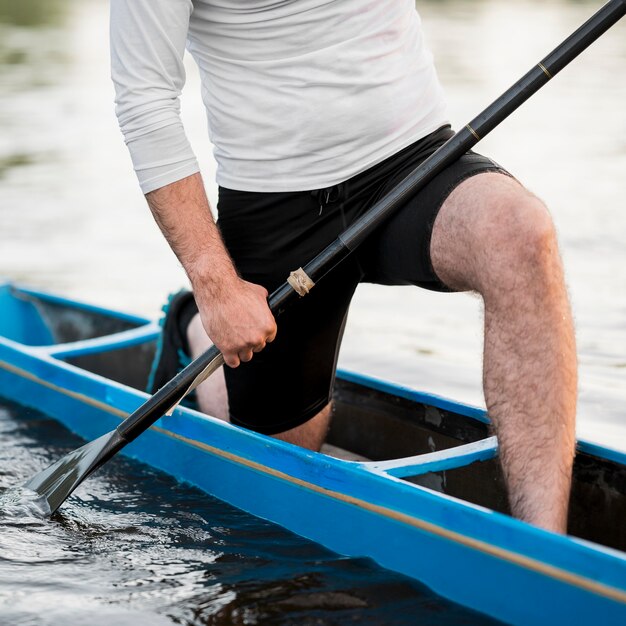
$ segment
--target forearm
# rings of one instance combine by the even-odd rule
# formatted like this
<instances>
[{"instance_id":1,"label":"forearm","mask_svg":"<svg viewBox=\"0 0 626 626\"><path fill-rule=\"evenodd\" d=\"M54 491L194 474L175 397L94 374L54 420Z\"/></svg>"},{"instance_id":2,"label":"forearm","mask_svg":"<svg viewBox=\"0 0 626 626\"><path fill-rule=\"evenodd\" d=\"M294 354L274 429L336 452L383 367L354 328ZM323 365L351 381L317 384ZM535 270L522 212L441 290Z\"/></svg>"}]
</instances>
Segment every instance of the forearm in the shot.
<instances>
[{"instance_id":1,"label":"forearm","mask_svg":"<svg viewBox=\"0 0 626 626\"><path fill-rule=\"evenodd\" d=\"M218 229L213 219L200 173L197 173L148 193L146 197L154 218L186 272L194 288L200 287L213 293L222 290L223 286L236 279L237 274L232 261L225 247Z\"/></svg>"},{"instance_id":2,"label":"forearm","mask_svg":"<svg viewBox=\"0 0 626 626\"><path fill-rule=\"evenodd\" d=\"M242 361L248 361L276 336L276 324L267 304L267 291L262 287L242 280L238 275L212 216L200 174L197 173L148 193L146 197L156 221L190 278L203 325L209 337L222 352L227 365L235 367Z\"/></svg>"}]
</instances>

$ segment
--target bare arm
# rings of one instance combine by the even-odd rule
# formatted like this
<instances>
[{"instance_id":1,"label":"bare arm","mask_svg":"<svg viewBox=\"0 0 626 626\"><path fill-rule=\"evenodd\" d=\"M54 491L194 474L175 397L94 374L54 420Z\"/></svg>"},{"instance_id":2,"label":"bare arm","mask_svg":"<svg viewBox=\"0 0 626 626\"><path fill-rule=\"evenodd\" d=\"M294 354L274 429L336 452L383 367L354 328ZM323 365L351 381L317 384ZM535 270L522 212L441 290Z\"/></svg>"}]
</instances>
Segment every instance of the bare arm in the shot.
<instances>
[{"instance_id":1,"label":"bare arm","mask_svg":"<svg viewBox=\"0 0 626 626\"><path fill-rule=\"evenodd\" d=\"M221 238L219 231L213 220L200 174L197 173L145 194L146 198L157 223L189 276L205 330L211 339L222 352L228 366L237 367L240 362L248 361L276 336L276 324L267 304L267 292L263 287L245 281L239 277Z\"/></svg>"}]
</instances>

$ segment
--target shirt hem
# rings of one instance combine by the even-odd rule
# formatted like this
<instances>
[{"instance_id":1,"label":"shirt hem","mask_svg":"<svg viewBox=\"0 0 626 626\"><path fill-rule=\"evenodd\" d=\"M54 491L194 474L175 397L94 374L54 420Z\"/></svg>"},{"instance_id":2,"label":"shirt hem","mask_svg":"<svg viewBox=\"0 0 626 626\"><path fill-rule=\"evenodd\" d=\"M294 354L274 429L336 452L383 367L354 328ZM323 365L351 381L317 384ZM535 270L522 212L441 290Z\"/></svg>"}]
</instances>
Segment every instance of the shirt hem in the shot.
<instances>
[{"instance_id":1,"label":"shirt hem","mask_svg":"<svg viewBox=\"0 0 626 626\"><path fill-rule=\"evenodd\" d=\"M345 181L380 163L398 152L442 127L451 123L444 119L412 134L403 136L397 141L385 146L372 157L351 167L340 170L335 176L328 177L327 176L285 179L275 183L275 175L268 173L266 177L261 177L255 180L228 176L218 171L216 181L219 186L229 189L248 192L275 193L307 191L327 188Z\"/></svg>"}]
</instances>

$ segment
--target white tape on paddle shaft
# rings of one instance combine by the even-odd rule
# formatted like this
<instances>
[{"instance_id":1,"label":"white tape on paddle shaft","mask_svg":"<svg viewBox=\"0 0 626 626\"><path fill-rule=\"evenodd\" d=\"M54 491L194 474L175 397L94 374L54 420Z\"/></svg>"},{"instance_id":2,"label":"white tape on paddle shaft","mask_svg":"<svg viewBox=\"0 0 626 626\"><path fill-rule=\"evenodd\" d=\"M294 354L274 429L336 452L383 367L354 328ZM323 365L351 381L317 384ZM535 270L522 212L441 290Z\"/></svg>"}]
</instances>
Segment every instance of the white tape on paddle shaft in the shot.
<instances>
[{"instance_id":1,"label":"white tape on paddle shaft","mask_svg":"<svg viewBox=\"0 0 626 626\"><path fill-rule=\"evenodd\" d=\"M290 285L300 296L306 296L315 284L302 268L298 268L297 270L291 272L287 280Z\"/></svg>"},{"instance_id":2,"label":"white tape on paddle shaft","mask_svg":"<svg viewBox=\"0 0 626 626\"><path fill-rule=\"evenodd\" d=\"M171 416L182 400L193 391L212 374L220 367L224 364L224 357L220 352L204 369L195 379L185 393L164 415Z\"/></svg>"}]
</instances>

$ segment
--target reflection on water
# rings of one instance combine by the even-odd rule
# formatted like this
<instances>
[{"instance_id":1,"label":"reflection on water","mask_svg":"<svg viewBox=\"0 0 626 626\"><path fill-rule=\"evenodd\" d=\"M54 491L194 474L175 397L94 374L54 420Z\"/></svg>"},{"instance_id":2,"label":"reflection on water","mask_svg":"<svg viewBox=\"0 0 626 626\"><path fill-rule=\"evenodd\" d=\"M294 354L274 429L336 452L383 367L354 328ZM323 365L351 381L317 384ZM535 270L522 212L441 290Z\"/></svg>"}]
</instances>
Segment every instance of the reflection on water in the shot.
<instances>
[{"instance_id":1,"label":"reflection on water","mask_svg":"<svg viewBox=\"0 0 626 626\"><path fill-rule=\"evenodd\" d=\"M60 60L65 46L61 38L62 31L67 25L68 11L72 3L68 0L0 0L0 84L3 90L18 90L27 87L35 87L39 84L53 84L55 80L48 82L39 82L31 80L34 75L41 76L52 69L54 62Z\"/></svg>"},{"instance_id":2,"label":"reflection on water","mask_svg":"<svg viewBox=\"0 0 626 626\"><path fill-rule=\"evenodd\" d=\"M21 27L35 28L43 26L54 25L59 25L66 14L72 0L0 0L0 23Z\"/></svg>"},{"instance_id":3,"label":"reflection on water","mask_svg":"<svg viewBox=\"0 0 626 626\"><path fill-rule=\"evenodd\" d=\"M0 114L0 185L13 170L22 171L29 176L28 167L54 157L54 151L44 149L43 144L37 141L37 136L46 131L43 125L39 126L39 120L50 119L42 110L46 108L46 98L57 83L57 78L71 59L67 53L65 30L71 2L67 0L0 0ZM8 197L3 193L1 211L8 218ZM3 237L10 236L14 232L1 222ZM5 274L6 269L0 265L0 273Z\"/></svg>"},{"instance_id":4,"label":"reflection on water","mask_svg":"<svg viewBox=\"0 0 626 626\"><path fill-rule=\"evenodd\" d=\"M131 626L170 624L194 625L271 624L336 625L350 623L381 625L431 624L435 626L484 625L495 622L442 600L422 586L406 578L377 568L369 560L341 558L321 547L180 484L149 467L117 457L86 482L52 520L42 520L39 512L16 511L15 502L9 503L11 515L0 509L0 620L3 624L126 625ZM61 426L37 412L0 401L0 493L20 482L82 443Z\"/></svg>"},{"instance_id":5,"label":"reflection on water","mask_svg":"<svg viewBox=\"0 0 626 626\"><path fill-rule=\"evenodd\" d=\"M51 510L47 502L46 497L32 490L19 486L14 486L3 492L0 496L0 509L3 517L14 518L18 519L23 518L32 518L42 520L42 521L51 516Z\"/></svg>"},{"instance_id":6,"label":"reflection on water","mask_svg":"<svg viewBox=\"0 0 626 626\"><path fill-rule=\"evenodd\" d=\"M0 178L9 170L13 168L20 167L32 164L35 160L33 155L25 154L19 152L7 156L0 159Z\"/></svg>"}]
</instances>

